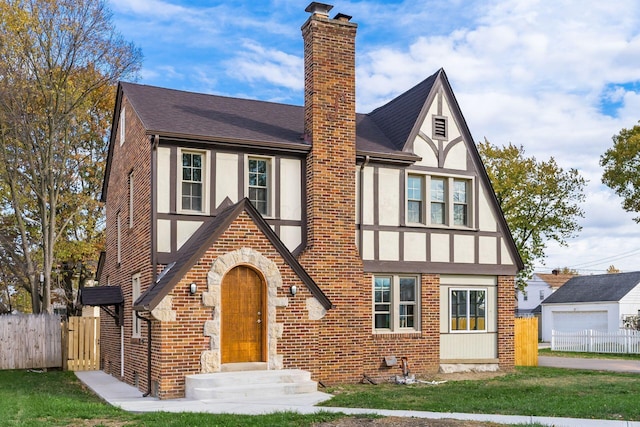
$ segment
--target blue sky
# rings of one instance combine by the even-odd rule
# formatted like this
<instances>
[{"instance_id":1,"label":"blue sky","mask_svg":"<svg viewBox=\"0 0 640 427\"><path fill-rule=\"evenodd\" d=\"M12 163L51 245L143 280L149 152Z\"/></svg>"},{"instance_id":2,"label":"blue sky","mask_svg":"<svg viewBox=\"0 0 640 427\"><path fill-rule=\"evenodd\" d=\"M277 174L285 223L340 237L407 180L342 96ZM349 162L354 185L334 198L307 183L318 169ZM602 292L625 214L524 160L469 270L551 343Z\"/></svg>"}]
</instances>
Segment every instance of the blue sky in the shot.
<instances>
[{"instance_id":1,"label":"blue sky","mask_svg":"<svg viewBox=\"0 0 640 427\"><path fill-rule=\"evenodd\" d=\"M589 181L582 232L565 249L550 243L546 263L537 269L543 273L557 267L575 267L585 274L603 272L611 264L625 271L640 270L640 226L622 209L620 200L600 183L599 157L611 144L611 137L624 127L629 129L640 120L640 3L635 0L604 2L600 0L425 0L417 1L334 1L331 15L342 13L353 16L352 22L359 24L356 42L357 111L368 112L444 67L475 141L486 139L497 145L512 143L523 146L528 154L542 160L553 156L563 168L576 168ZM304 10L310 1L263 0L242 1L110 0L114 23L123 36L141 48L145 57L139 83L186 90L302 105L302 40L300 30L308 15Z\"/></svg>"}]
</instances>

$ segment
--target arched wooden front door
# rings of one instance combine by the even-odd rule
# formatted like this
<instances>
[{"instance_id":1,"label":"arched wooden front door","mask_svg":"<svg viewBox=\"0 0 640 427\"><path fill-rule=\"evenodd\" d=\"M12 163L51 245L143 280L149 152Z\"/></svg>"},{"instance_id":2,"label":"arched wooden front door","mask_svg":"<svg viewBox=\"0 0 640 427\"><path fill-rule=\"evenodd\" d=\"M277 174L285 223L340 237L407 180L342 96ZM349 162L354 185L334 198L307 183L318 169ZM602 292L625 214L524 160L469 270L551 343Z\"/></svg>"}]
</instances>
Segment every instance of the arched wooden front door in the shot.
<instances>
[{"instance_id":1,"label":"arched wooden front door","mask_svg":"<svg viewBox=\"0 0 640 427\"><path fill-rule=\"evenodd\" d=\"M265 310L265 287L261 276L254 270L245 266L238 266L229 271L225 276L222 282L221 319L221 363L260 362L266 361L265 354L265 326L267 317Z\"/></svg>"}]
</instances>

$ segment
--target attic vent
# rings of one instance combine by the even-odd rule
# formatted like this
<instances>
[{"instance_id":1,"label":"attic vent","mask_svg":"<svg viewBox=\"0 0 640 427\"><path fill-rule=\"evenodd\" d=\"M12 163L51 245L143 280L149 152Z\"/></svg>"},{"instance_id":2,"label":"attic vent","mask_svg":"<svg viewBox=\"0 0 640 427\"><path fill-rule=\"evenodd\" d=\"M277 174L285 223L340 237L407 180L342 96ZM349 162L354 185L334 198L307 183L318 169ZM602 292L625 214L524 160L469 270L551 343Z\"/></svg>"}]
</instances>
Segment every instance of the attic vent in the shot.
<instances>
[{"instance_id":1,"label":"attic vent","mask_svg":"<svg viewBox=\"0 0 640 427\"><path fill-rule=\"evenodd\" d=\"M433 139L447 139L447 117L439 117L433 116Z\"/></svg>"}]
</instances>

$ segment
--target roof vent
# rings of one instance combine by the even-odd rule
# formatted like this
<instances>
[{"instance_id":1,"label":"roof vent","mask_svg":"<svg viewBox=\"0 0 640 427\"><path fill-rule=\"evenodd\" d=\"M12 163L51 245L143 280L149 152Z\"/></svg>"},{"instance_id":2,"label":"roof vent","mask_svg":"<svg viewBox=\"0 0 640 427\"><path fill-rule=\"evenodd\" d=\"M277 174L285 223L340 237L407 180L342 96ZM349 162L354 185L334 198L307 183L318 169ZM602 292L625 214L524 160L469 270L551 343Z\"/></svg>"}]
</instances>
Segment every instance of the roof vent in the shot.
<instances>
[{"instance_id":1,"label":"roof vent","mask_svg":"<svg viewBox=\"0 0 640 427\"><path fill-rule=\"evenodd\" d=\"M316 2L312 2L306 7L305 11L314 15L322 15L328 18L329 12L333 7L332 5Z\"/></svg>"}]
</instances>

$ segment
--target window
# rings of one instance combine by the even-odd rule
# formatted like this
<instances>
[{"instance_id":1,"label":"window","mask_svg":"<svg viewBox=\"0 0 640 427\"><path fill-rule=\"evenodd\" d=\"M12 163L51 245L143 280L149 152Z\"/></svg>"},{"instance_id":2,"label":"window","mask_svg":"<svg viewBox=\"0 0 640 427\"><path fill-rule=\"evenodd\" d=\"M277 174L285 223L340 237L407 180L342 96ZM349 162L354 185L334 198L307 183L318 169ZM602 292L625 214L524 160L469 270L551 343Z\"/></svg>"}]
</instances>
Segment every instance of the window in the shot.
<instances>
[{"instance_id":1,"label":"window","mask_svg":"<svg viewBox=\"0 0 640 427\"><path fill-rule=\"evenodd\" d=\"M467 190L467 181L465 180L454 179L453 200L453 205L454 225L463 226L468 225L468 221Z\"/></svg>"},{"instance_id":2,"label":"window","mask_svg":"<svg viewBox=\"0 0 640 427\"><path fill-rule=\"evenodd\" d=\"M445 215L446 211L445 206L445 178L431 178L430 193L431 222L433 224L445 224Z\"/></svg>"},{"instance_id":3,"label":"window","mask_svg":"<svg viewBox=\"0 0 640 427\"><path fill-rule=\"evenodd\" d=\"M117 264L120 265L121 263L121 221L120 212L117 212L116 222L117 234L116 248L117 256Z\"/></svg>"},{"instance_id":4,"label":"window","mask_svg":"<svg viewBox=\"0 0 640 427\"><path fill-rule=\"evenodd\" d=\"M447 138L447 118L442 116L433 116L433 139L446 140Z\"/></svg>"},{"instance_id":5,"label":"window","mask_svg":"<svg viewBox=\"0 0 640 427\"><path fill-rule=\"evenodd\" d=\"M140 295L140 273L135 273L137 274L132 275L131 281L132 285L132 306L139 297ZM141 327L140 320L136 315L136 311L132 311L132 338L141 338Z\"/></svg>"},{"instance_id":6,"label":"window","mask_svg":"<svg viewBox=\"0 0 640 427\"><path fill-rule=\"evenodd\" d=\"M418 297L419 293L418 284L418 277L414 276L403 276L389 275L387 276L378 276L374 277L374 287L373 291L374 307L374 329L377 331L390 331L394 332L403 331L418 331L419 321Z\"/></svg>"},{"instance_id":7,"label":"window","mask_svg":"<svg viewBox=\"0 0 640 427\"><path fill-rule=\"evenodd\" d=\"M450 323L452 331L486 331L486 290L458 289L452 289L450 292Z\"/></svg>"},{"instance_id":8,"label":"window","mask_svg":"<svg viewBox=\"0 0 640 427\"><path fill-rule=\"evenodd\" d=\"M423 182L424 178L421 176L413 175L409 175L407 182L407 221L411 223L424 223L423 208Z\"/></svg>"},{"instance_id":9,"label":"window","mask_svg":"<svg viewBox=\"0 0 640 427\"><path fill-rule=\"evenodd\" d=\"M469 227L473 222L469 214L472 201L472 179L449 177L422 175L415 174L408 174L406 183L407 189L406 220L407 224L420 224L442 226Z\"/></svg>"},{"instance_id":10,"label":"window","mask_svg":"<svg viewBox=\"0 0 640 427\"><path fill-rule=\"evenodd\" d=\"M182 152L182 165L181 204L182 210L202 212L203 208L203 153Z\"/></svg>"},{"instance_id":11,"label":"window","mask_svg":"<svg viewBox=\"0 0 640 427\"><path fill-rule=\"evenodd\" d=\"M134 203L133 199L134 189L134 185L133 181L134 177L133 175L133 171L132 170L129 174L129 224L129 228L133 228Z\"/></svg>"},{"instance_id":12,"label":"window","mask_svg":"<svg viewBox=\"0 0 640 427\"><path fill-rule=\"evenodd\" d=\"M523 292L523 301L528 301L528 294L525 290L525 292Z\"/></svg>"},{"instance_id":13,"label":"window","mask_svg":"<svg viewBox=\"0 0 640 427\"><path fill-rule=\"evenodd\" d=\"M269 182L270 178L269 169L269 159L249 158L248 161L248 198L256 209L263 215L269 215Z\"/></svg>"},{"instance_id":14,"label":"window","mask_svg":"<svg viewBox=\"0 0 640 427\"><path fill-rule=\"evenodd\" d=\"M124 144L125 140L125 119L126 115L125 113L125 109L124 106L121 110L120 115L120 121L119 125L120 135L120 145Z\"/></svg>"},{"instance_id":15,"label":"window","mask_svg":"<svg viewBox=\"0 0 640 427\"><path fill-rule=\"evenodd\" d=\"M544 300L545 299L545 295L544 290L540 290L539 293L539 297L540 301Z\"/></svg>"}]
</instances>

